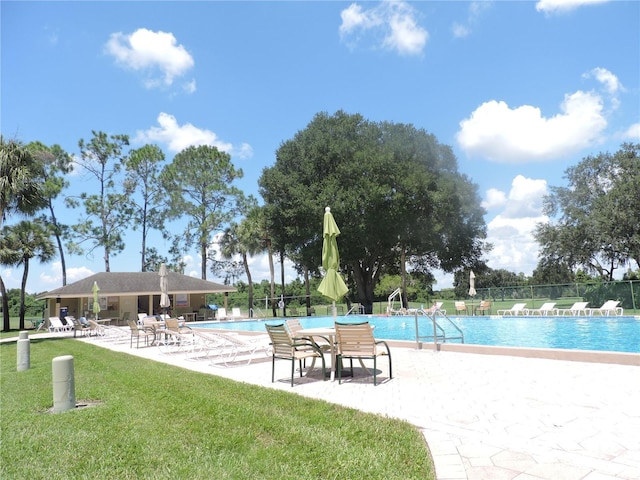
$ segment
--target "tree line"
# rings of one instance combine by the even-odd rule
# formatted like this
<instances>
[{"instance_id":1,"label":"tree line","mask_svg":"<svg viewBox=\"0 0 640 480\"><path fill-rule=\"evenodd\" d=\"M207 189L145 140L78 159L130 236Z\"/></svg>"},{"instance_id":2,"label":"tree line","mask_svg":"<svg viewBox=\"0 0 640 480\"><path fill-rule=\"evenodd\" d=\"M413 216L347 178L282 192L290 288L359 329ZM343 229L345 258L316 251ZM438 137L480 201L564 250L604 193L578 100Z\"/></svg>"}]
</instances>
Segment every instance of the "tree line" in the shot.
<instances>
[{"instance_id":1,"label":"tree line","mask_svg":"<svg viewBox=\"0 0 640 480\"><path fill-rule=\"evenodd\" d=\"M369 312L382 277L397 274L405 297L414 284L433 285L433 269L455 273L456 285L463 285L470 269L480 273L492 271L482 258L493 247L486 242L486 228L477 185L458 170L457 160L450 147L439 143L432 134L408 124L369 121L360 115L338 111L334 114L318 113L306 127L277 148L274 165L263 170L258 182L262 204L233 185L244 173L233 165L230 155L212 146L189 146L168 161L157 144L128 150L129 137L93 131L91 139L78 141L78 154L70 155L62 147L0 139L0 226L10 216L23 216L24 220L3 227L0 242L0 265L23 265L22 291L26 286L30 259L48 263L57 255L61 261L62 285L66 284L65 254L103 254L105 271L110 271L110 258L123 252L125 231L132 228L140 232L140 271L155 271L163 261L174 271L184 271L183 252L196 247L202 259L201 277L205 280L208 271L230 280L246 274L249 309L254 303L249 257L266 251L269 259L271 307L275 316L278 297L284 293L284 258L291 260L305 283L306 297L310 298L310 279L321 277L322 215L325 206L330 206L342 232L338 240L342 272L350 289L349 301L360 302ZM536 272L548 278L580 269L609 273L632 260L639 261L638 209L634 208L640 195L638 145L625 144L620 152L589 157L568 172L571 183L593 185L589 188L552 189L544 208L558 216L555 222L539 226L535 233L544 254ZM72 196L66 176L76 167L93 180L91 189ZM80 212L76 223L64 224L55 208L57 198L64 198L64 208ZM170 246L163 253L146 244L151 231L158 231ZM274 256L280 261L280 293L276 292ZM213 247L213 237L220 232L219 253ZM182 230L171 227L175 220L181 220ZM8 311L5 307L4 329L8 329ZM7 297L1 277L0 288L4 301ZM579 253L575 241L582 241ZM596 239L592 231L602 232Z\"/></svg>"}]
</instances>

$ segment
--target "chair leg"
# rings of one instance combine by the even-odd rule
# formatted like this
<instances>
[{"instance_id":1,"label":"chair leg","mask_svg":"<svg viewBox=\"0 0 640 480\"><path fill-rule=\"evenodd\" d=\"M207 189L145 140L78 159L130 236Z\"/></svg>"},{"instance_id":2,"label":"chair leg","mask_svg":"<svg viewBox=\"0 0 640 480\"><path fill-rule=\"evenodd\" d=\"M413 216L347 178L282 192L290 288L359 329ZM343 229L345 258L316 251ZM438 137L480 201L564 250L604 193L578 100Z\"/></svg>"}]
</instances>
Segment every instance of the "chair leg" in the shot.
<instances>
[{"instance_id":1,"label":"chair leg","mask_svg":"<svg viewBox=\"0 0 640 480\"><path fill-rule=\"evenodd\" d=\"M272 356L272 383L274 383L275 373L275 356Z\"/></svg>"},{"instance_id":2,"label":"chair leg","mask_svg":"<svg viewBox=\"0 0 640 480\"><path fill-rule=\"evenodd\" d=\"M374 355L373 360L373 372L374 386L378 385L377 384L377 356Z\"/></svg>"},{"instance_id":3,"label":"chair leg","mask_svg":"<svg viewBox=\"0 0 640 480\"><path fill-rule=\"evenodd\" d=\"M294 385L294 381L295 363L295 358L292 358L291 371L291 387L295 386Z\"/></svg>"},{"instance_id":4,"label":"chair leg","mask_svg":"<svg viewBox=\"0 0 640 480\"><path fill-rule=\"evenodd\" d=\"M338 356L336 356L337 369L338 371L337 372L339 384L341 384L342 363L342 358L339 354Z\"/></svg>"}]
</instances>

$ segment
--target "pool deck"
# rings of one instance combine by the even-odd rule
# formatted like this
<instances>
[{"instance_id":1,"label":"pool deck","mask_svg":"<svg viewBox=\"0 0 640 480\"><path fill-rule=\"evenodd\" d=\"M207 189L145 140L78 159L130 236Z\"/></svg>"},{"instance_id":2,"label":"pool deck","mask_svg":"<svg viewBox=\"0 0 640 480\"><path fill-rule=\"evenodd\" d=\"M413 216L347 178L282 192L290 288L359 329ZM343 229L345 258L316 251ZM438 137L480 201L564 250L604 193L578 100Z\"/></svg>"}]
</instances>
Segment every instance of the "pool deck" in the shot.
<instances>
[{"instance_id":1,"label":"pool deck","mask_svg":"<svg viewBox=\"0 0 640 480\"><path fill-rule=\"evenodd\" d=\"M337 381L321 381L318 375L296 379L293 389L289 383L290 363L281 360L276 362L276 382L271 384L271 360L262 353L248 365L228 367L212 366L209 362L188 360L178 355L163 355L157 347L129 348L128 333L125 342L115 342L106 338L88 338L83 340L103 347L201 372L265 387L277 389L407 421L419 428L431 450L438 480L587 480L640 479L640 355L631 355L631 364L598 363L495 354L424 350L392 346L394 377L389 379L386 358L378 364L380 385L373 387L372 378L357 371L355 376L339 385Z\"/></svg>"}]
</instances>

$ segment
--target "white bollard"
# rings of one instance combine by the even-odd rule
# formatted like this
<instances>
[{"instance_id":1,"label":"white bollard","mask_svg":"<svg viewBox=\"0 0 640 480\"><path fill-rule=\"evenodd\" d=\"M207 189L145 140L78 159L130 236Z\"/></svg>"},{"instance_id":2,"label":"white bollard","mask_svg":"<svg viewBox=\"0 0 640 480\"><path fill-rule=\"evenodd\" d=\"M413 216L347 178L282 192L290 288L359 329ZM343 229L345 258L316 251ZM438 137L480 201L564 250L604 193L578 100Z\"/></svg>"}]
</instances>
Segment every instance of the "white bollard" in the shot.
<instances>
[{"instance_id":1,"label":"white bollard","mask_svg":"<svg viewBox=\"0 0 640 480\"><path fill-rule=\"evenodd\" d=\"M28 333L28 331L20 331L19 334L19 339L27 339L29 338Z\"/></svg>"},{"instance_id":2,"label":"white bollard","mask_svg":"<svg viewBox=\"0 0 640 480\"><path fill-rule=\"evenodd\" d=\"M74 371L74 357L69 355L53 358L52 365L53 391L53 398L54 402L53 409L53 413L63 412L75 408L76 399L75 398Z\"/></svg>"},{"instance_id":3,"label":"white bollard","mask_svg":"<svg viewBox=\"0 0 640 480\"><path fill-rule=\"evenodd\" d=\"M24 371L30 369L30 340L27 338L22 338L22 332L20 332L20 337L17 343L17 371Z\"/></svg>"}]
</instances>

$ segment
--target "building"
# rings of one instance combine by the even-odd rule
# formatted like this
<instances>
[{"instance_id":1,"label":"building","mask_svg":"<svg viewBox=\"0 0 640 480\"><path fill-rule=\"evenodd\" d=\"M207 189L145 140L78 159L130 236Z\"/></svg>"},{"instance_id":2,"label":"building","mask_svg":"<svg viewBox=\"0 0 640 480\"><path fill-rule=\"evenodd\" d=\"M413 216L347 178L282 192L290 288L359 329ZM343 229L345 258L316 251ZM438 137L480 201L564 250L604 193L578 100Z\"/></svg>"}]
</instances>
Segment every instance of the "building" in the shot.
<instances>
[{"instance_id":1,"label":"building","mask_svg":"<svg viewBox=\"0 0 640 480\"><path fill-rule=\"evenodd\" d=\"M39 295L37 299L47 299L44 317L55 316L63 317L67 315L93 317L93 288L94 282L98 285L100 308L99 318L121 319L126 318L136 319L138 313L156 314L160 312L160 275L156 272L105 272L95 274L73 283ZM236 292L236 288L168 271L168 291L171 302L171 313L175 316L184 315L189 320L212 318L212 311L206 312L206 294Z\"/></svg>"}]
</instances>

